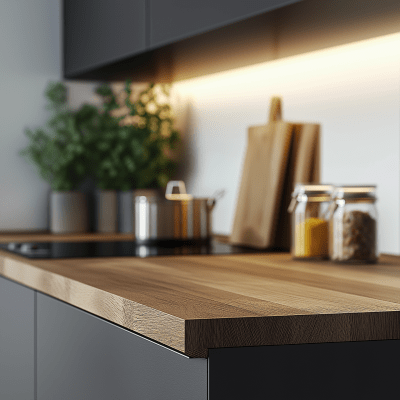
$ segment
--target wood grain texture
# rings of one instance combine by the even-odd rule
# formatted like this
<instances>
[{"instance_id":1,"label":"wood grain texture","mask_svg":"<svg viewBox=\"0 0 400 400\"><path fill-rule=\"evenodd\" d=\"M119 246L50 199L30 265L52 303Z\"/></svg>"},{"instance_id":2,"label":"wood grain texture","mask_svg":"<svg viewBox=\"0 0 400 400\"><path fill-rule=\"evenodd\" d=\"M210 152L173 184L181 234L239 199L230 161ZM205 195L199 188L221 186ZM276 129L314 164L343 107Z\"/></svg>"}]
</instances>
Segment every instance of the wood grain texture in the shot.
<instances>
[{"instance_id":1,"label":"wood grain texture","mask_svg":"<svg viewBox=\"0 0 400 400\"><path fill-rule=\"evenodd\" d=\"M193 357L206 357L209 348L308 343L400 339L400 257L383 255L377 265L341 265L328 262L309 262L292 260L289 253L266 253L246 255L192 256L174 256L147 258L100 258L44 260L30 260L2 251L0 255L0 275L57 298L166 345ZM36 240L33 234L29 240Z\"/></svg>"},{"instance_id":2,"label":"wood grain texture","mask_svg":"<svg viewBox=\"0 0 400 400\"><path fill-rule=\"evenodd\" d=\"M288 158L288 162L280 207L278 214L277 228L275 233L274 244L278 249L290 250L292 227L291 215L287 211L289 206L294 188L297 183L320 183L320 126L317 124L309 123L291 122L293 127L291 147Z\"/></svg>"},{"instance_id":3,"label":"wood grain texture","mask_svg":"<svg viewBox=\"0 0 400 400\"><path fill-rule=\"evenodd\" d=\"M265 125L249 127L246 153L242 173L241 181L231 236L232 243L245 245L258 248L273 247L278 217L278 213L285 180L286 170L291 143L293 126L281 120L281 100L275 96L271 101L269 116L269 122Z\"/></svg>"},{"instance_id":4,"label":"wood grain texture","mask_svg":"<svg viewBox=\"0 0 400 400\"><path fill-rule=\"evenodd\" d=\"M245 245L258 248L269 248L290 249L291 221L287 211L291 198L292 192L296 183L318 183L320 178L320 124L310 123L288 122L282 121L281 99L274 97L271 102L268 125L249 127L246 153L232 231L231 236L232 243Z\"/></svg>"}]
</instances>

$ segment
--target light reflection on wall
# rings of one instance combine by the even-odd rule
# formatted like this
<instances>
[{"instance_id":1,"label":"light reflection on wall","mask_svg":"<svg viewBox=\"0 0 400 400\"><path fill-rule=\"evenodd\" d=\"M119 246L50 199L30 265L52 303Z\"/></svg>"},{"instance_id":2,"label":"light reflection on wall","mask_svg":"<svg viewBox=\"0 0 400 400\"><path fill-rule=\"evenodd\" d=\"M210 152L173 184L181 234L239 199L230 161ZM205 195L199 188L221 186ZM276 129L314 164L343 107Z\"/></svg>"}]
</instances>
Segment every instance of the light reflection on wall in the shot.
<instances>
[{"instance_id":1,"label":"light reflection on wall","mask_svg":"<svg viewBox=\"0 0 400 400\"><path fill-rule=\"evenodd\" d=\"M209 195L221 188L227 189L227 194L214 211L214 231L221 233L230 233L245 148L247 127L266 123L270 96L279 95L283 97L283 115L286 120L296 121L319 122L322 126L322 180L342 184L378 184L380 249L385 252L400 253L400 134L400 32L389 35L214 74L177 82L174 86L181 107L178 122L185 132L186 157L183 172L189 191L196 195Z\"/></svg>"}]
</instances>

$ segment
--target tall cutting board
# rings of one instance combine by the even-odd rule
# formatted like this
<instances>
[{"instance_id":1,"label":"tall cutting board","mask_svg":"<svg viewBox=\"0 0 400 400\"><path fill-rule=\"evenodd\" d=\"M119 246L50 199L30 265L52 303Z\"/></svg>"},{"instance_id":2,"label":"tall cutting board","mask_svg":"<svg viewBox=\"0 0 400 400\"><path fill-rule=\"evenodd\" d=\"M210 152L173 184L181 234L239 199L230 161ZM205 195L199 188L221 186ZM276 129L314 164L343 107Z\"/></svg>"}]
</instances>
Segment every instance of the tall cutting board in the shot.
<instances>
[{"instance_id":1,"label":"tall cutting board","mask_svg":"<svg viewBox=\"0 0 400 400\"><path fill-rule=\"evenodd\" d=\"M289 157L280 208L273 246L285 250L289 250L291 243L291 217L288 212L288 208L291 200L291 195L296 184L299 183L319 183L320 179L320 125L313 123L301 123L295 122L293 126L292 142Z\"/></svg>"},{"instance_id":2,"label":"tall cutting board","mask_svg":"<svg viewBox=\"0 0 400 400\"><path fill-rule=\"evenodd\" d=\"M273 245L281 202L293 132L293 124L281 120L281 102L279 98L273 98L271 102L269 121L266 125L250 127L248 131L248 140L239 193L232 232L230 239L232 243L262 248L268 247Z\"/></svg>"}]
</instances>

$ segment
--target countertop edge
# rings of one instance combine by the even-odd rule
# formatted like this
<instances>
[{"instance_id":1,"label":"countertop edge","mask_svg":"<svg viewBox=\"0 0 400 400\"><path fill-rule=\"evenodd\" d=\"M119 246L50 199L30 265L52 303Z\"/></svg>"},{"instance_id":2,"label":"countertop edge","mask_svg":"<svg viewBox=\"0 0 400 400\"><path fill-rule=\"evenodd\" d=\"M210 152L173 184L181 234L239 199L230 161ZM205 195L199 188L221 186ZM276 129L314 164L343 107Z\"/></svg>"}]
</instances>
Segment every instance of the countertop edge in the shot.
<instances>
[{"instance_id":1,"label":"countertop edge","mask_svg":"<svg viewBox=\"0 0 400 400\"><path fill-rule=\"evenodd\" d=\"M306 315L277 316L259 317L251 317L236 319L229 318L208 320L186 320L186 354L192 357L207 357L209 348L225 348L253 346L310 344L325 343L400 339L400 311L372 312ZM218 334L224 332L230 332L230 335Z\"/></svg>"},{"instance_id":2,"label":"countertop edge","mask_svg":"<svg viewBox=\"0 0 400 400\"><path fill-rule=\"evenodd\" d=\"M31 265L24 260L20 260L18 256L10 255L5 255L0 252L0 275L9 279L86 311L95 315L181 352L185 354L185 320L111 293L49 271L45 271L38 266Z\"/></svg>"}]
</instances>

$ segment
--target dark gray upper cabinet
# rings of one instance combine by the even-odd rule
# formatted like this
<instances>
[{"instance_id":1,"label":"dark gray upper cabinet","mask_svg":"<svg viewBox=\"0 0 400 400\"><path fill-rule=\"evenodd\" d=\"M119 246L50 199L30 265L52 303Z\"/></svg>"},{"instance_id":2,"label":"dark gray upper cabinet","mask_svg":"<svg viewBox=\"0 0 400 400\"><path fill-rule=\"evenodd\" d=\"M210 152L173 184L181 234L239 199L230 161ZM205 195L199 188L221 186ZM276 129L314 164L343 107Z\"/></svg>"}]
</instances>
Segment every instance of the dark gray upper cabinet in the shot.
<instances>
[{"instance_id":1,"label":"dark gray upper cabinet","mask_svg":"<svg viewBox=\"0 0 400 400\"><path fill-rule=\"evenodd\" d=\"M85 72L136 54L145 51L146 47L145 36L145 26L146 0L64 0L64 76L70 78Z\"/></svg>"},{"instance_id":2,"label":"dark gray upper cabinet","mask_svg":"<svg viewBox=\"0 0 400 400\"><path fill-rule=\"evenodd\" d=\"M304 1L298 0L64 0L63 28L64 32L64 78L91 80L123 80L129 77L137 81L172 81L221 71L319 49L397 32L398 0L367 1L363 2L341 0L328 2L313 0Z\"/></svg>"},{"instance_id":3,"label":"dark gray upper cabinet","mask_svg":"<svg viewBox=\"0 0 400 400\"><path fill-rule=\"evenodd\" d=\"M202 0L148 0L150 4L149 8L150 12L150 47L157 47L201 33L265 12L299 1L298 0Z\"/></svg>"},{"instance_id":4,"label":"dark gray upper cabinet","mask_svg":"<svg viewBox=\"0 0 400 400\"><path fill-rule=\"evenodd\" d=\"M20 399L33 400L35 396L35 298L36 293L30 289L4 278L0 277L0 399Z\"/></svg>"},{"instance_id":5,"label":"dark gray upper cabinet","mask_svg":"<svg viewBox=\"0 0 400 400\"><path fill-rule=\"evenodd\" d=\"M171 69L171 65L180 61L174 59L174 54L182 52L172 47L181 44L183 39L191 40L193 36L202 37L205 44L214 41L209 36L200 34L213 30L214 32L229 26L234 26L240 37L247 36L248 25L237 25L244 21L249 21L251 17L264 16L266 12L302 0L137 0L64 0L63 36L64 46L64 77L76 79L121 80L131 77L138 81L174 80L174 76L170 75L171 70L176 70L176 65ZM223 40L229 48L237 40L228 33ZM265 20L254 24L258 26L264 26ZM263 29L260 29L260 37L264 36Z\"/></svg>"}]
</instances>

